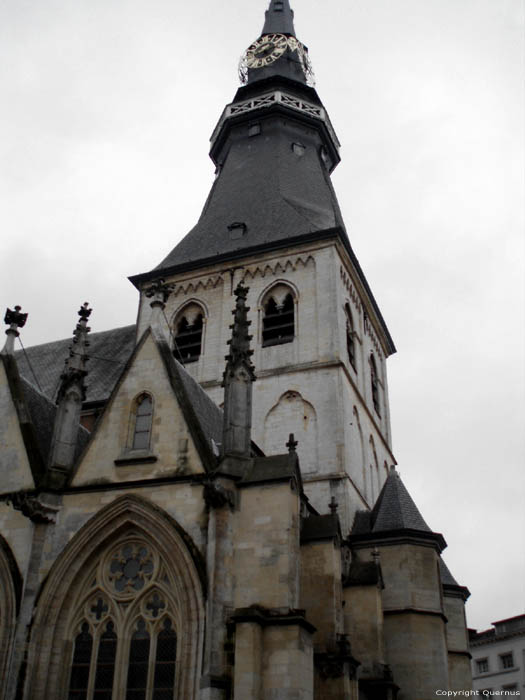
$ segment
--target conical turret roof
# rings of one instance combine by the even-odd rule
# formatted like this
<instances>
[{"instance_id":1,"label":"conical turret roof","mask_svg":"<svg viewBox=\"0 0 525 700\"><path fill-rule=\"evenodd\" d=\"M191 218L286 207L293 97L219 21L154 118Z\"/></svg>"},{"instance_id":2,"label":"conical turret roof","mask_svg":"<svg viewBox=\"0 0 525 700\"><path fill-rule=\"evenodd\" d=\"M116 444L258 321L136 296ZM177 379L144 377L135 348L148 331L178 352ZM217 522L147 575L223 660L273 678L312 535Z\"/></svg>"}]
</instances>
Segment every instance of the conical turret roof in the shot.
<instances>
[{"instance_id":1,"label":"conical turret roof","mask_svg":"<svg viewBox=\"0 0 525 700\"><path fill-rule=\"evenodd\" d=\"M372 511L357 511L350 536L350 540L367 540L398 538L407 536L413 539L414 537L433 541L441 552L446 546L446 542L441 534L433 532L427 524L402 481L399 473L392 468Z\"/></svg>"},{"instance_id":2,"label":"conical turret roof","mask_svg":"<svg viewBox=\"0 0 525 700\"><path fill-rule=\"evenodd\" d=\"M379 532L392 530L409 529L431 532L431 530L423 518L416 505L402 481L398 472L392 469L385 483L371 514L371 532Z\"/></svg>"}]
</instances>

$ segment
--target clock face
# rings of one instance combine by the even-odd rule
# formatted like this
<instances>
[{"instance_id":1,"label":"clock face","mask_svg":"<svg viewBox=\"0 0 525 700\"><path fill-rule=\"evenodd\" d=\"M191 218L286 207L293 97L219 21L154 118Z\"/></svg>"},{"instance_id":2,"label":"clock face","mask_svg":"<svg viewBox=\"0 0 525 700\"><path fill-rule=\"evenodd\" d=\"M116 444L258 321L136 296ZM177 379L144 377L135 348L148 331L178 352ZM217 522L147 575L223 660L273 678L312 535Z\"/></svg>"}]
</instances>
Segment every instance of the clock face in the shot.
<instances>
[{"instance_id":1,"label":"clock face","mask_svg":"<svg viewBox=\"0 0 525 700\"><path fill-rule=\"evenodd\" d=\"M281 56L287 48L288 44L288 39L285 35L279 34L267 34L256 40L246 51L246 64L248 68L261 68L271 64Z\"/></svg>"}]
</instances>

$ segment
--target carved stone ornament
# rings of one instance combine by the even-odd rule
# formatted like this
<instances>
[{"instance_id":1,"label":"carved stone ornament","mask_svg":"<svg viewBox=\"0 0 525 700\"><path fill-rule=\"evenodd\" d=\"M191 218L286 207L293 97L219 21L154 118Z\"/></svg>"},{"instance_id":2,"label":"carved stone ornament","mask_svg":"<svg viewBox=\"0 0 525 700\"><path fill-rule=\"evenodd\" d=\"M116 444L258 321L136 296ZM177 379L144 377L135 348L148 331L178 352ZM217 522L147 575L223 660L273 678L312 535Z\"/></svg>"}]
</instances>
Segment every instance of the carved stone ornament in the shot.
<instances>
[{"instance_id":1,"label":"carved stone ornament","mask_svg":"<svg viewBox=\"0 0 525 700\"><path fill-rule=\"evenodd\" d=\"M210 480L204 483L204 490L203 494L207 509L216 508L220 508L228 505L233 508L234 504L234 494L231 490L227 489L220 484L218 484Z\"/></svg>"},{"instance_id":2,"label":"carved stone ornament","mask_svg":"<svg viewBox=\"0 0 525 700\"><path fill-rule=\"evenodd\" d=\"M8 497L8 501L13 505L14 509L20 511L33 522L38 523L51 523L55 522L56 516L59 508L52 505L42 502L37 494L29 494L25 492L18 492L12 494Z\"/></svg>"},{"instance_id":3,"label":"carved stone ornament","mask_svg":"<svg viewBox=\"0 0 525 700\"><path fill-rule=\"evenodd\" d=\"M20 328L24 326L26 322L28 314L26 313L21 313L22 306L16 305L14 310L7 308L5 313L4 322L12 327L16 327Z\"/></svg>"}]
</instances>

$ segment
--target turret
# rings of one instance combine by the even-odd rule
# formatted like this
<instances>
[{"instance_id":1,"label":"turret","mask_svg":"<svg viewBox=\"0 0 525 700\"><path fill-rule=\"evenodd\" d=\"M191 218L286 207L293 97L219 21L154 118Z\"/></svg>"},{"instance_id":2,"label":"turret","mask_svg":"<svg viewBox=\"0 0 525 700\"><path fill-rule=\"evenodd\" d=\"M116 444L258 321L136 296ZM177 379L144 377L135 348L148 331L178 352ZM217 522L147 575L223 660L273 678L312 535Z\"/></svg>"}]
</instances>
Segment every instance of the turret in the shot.
<instances>
[{"instance_id":1,"label":"turret","mask_svg":"<svg viewBox=\"0 0 525 700\"><path fill-rule=\"evenodd\" d=\"M252 322L247 319L247 313L249 309L246 304L246 297L249 289L239 284L235 290L236 302L235 308L232 312L234 316L234 322L230 327L232 331L232 336L228 343L231 351L225 357L227 362L223 377L224 401L223 454L227 456L246 458L250 457L251 445L252 383L255 379L254 368L250 358L254 351L250 347L250 342L252 338L248 333L248 328Z\"/></svg>"},{"instance_id":2,"label":"turret","mask_svg":"<svg viewBox=\"0 0 525 700\"><path fill-rule=\"evenodd\" d=\"M88 360L87 351L89 344L87 337L90 330L86 323L92 311L85 302L78 312L80 319L73 333L73 340L69 350L69 356L66 360L64 370L60 377L60 383L56 401L57 408L49 461L49 486L54 487L64 486L74 462L80 424L80 416L83 402L85 398L85 378L87 374L86 365Z\"/></svg>"}]
</instances>

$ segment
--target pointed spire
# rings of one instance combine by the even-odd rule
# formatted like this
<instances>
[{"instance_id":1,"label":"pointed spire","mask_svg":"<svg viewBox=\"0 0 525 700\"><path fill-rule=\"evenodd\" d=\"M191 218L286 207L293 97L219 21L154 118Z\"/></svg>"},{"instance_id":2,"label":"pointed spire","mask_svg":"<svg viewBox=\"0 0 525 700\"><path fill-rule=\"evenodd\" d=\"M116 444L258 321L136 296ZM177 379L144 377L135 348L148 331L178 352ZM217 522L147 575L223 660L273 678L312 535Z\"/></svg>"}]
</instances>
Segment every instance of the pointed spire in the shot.
<instances>
[{"instance_id":1,"label":"pointed spire","mask_svg":"<svg viewBox=\"0 0 525 700\"><path fill-rule=\"evenodd\" d=\"M255 381L254 367L250 358L254 352L250 347L250 343L252 336L248 334L248 327L252 324L247 318L247 313L250 309L246 304L246 300L249 288L245 287L240 282L234 292L236 299L235 309L231 311L234 316L234 322L230 327L232 330L232 337L228 342L230 349L229 353L225 357L227 363L223 378L223 387L225 384L227 375L232 373L236 368L242 365L248 373L251 381Z\"/></svg>"},{"instance_id":2,"label":"pointed spire","mask_svg":"<svg viewBox=\"0 0 525 700\"><path fill-rule=\"evenodd\" d=\"M249 458L251 451L252 384L255 379L254 367L250 359L253 351L250 347L250 342L252 338L248 333L248 329L251 323L247 318L249 308L246 304L246 300L249 289L245 287L240 283L235 290L236 303L235 308L232 312L234 316L234 322L230 327L232 331L232 337L228 342L230 349L229 353L224 357L227 361L226 367L223 377L224 397L223 454L229 456Z\"/></svg>"},{"instance_id":3,"label":"pointed spire","mask_svg":"<svg viewBox=\"0 0 525 700\"><path fill-rule=\"evenodd\" d=\"M269 8L265 13L265 23L261 35L270 34L283 34L295 37L295 31L293 22L294 14L290 7L289 0L271 0Z\"/></svg>"},{"instance_id":4,"label":"pointed spire","mask_svg":"<svg viewBox=\"0 0 525 700\"><path fill-rule=\"evenodd\" d=\"M86 364L89 359L87 352L90 343L87 337L91 329L86 325L92 311L86 301L77 312L80 318L73 332L73 339L69 349L69 357L66 359L64 369L60 377L60 383L56 401L57 408L50 454L49 486L54 487L61 487L66 483L68 475L74 462L80 426L80 419L82 404L85 399L85 378L87 374Z\"/></svg>"},{"instance_id":5,"label":"pointed spire","mask_svg":"<svg viewBox=\"0 0 525 700\"><path fill-rule=\"evenodd\" d=\"M61 381L59 387L57 398L57 403L59 403L61 398L72 384L77 384L81 390L82 402L85 398L85 392L84 377L87 375L86 364L89 359L87 355L87 348L90 344L86 337L91 329L87 326L87 322L92 310L88 308L89 304L85 302L78 312L79 320L73 332L73 338L72 343L69 347L69 356L66 360L64 370L60 376Z\"/></svg>"},{"instance_id":6,"label":"pointed spire","mask_svg":"<svg viewBox=\"0 0 525 700\"><path fill-rule=\"evenodd\" d=\"M26 313L21 313L21 306L16 305L14 310L7 308L6 313L3 321L9 326L6 331L7 338L1 354L10 355L14 354L14 346L15 338L19 337L18 329L23 327L26 322L28 314Z\"/></svg>"}]
</instances>

